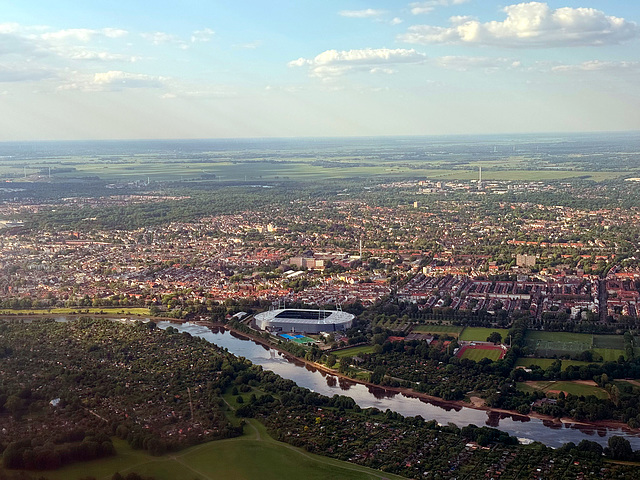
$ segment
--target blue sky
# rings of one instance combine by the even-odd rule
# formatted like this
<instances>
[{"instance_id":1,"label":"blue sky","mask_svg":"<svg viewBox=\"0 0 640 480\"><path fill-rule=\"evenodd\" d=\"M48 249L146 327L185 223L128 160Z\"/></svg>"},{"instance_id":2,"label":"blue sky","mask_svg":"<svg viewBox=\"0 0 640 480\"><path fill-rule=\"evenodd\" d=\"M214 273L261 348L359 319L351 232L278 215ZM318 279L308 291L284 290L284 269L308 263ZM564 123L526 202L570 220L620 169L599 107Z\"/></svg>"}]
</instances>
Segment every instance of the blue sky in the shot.
<instances>
[{"instance_id":1,"label":"blue sky","mask_svg":"<svg viewBox=\"0 0 640 480\"><path fill-rule=\"evenodd\" d=\"M137 1L21 1L2 6L0 21L0 140L135 138L180 138L462 134L518 132L640 130L640 1L599 1L495 2L491 0L431 0L411 2L355 1Z\"/></svg>"}]
</instances>

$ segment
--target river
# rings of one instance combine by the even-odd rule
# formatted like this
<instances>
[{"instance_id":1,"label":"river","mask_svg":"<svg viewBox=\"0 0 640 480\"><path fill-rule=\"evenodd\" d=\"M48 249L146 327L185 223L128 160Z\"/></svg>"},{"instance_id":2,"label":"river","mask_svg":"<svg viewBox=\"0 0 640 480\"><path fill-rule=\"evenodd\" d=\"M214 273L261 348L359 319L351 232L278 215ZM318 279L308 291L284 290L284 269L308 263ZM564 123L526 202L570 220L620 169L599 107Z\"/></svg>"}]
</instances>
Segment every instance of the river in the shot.
<instances>
[{"instance_id":1,"label":"river","mask_svg":"<svg viewBox=\"0 0 640 480\"><path fill-rule=\"evenodd\" d=\"M160 321L157 325L161 328L172 326L180 331L203 338L221 347L238 356L244 357L256 364L315 392L328 396L336 394L350 396L361 408L374 407L384 411L389 409L405 416L421 416L427 420L435 419L440 424L454 423L460 427L471 424L498 428L524 441L538 441L552 447L558 447L570 441L577 444L584 438L606 446L609 437L615 435L623 436L629 440L634 450L640 449L640 436L630 434L620 429L569 424L558 424L527 416L509 415L463 407L453 407L449 405L437 405L422 399L408 397L402 394L379 388L375 388L342 379L318 370L300 361L289 360L275 350L223 329L213 329L188 323L181 325Z\"/></svg>"}]
</instances>

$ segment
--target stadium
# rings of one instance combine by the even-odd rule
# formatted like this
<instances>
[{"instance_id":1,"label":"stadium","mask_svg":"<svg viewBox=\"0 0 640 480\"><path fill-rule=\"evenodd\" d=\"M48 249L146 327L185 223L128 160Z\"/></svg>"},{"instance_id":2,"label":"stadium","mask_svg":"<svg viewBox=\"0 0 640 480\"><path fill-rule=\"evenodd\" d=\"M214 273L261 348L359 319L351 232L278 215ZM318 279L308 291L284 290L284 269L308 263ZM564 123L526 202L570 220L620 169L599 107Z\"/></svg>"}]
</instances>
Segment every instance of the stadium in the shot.
<instances>
[{"instance_id":1,"label":"stadium","mask_svg":"<svg viewBox=\"0 0 640 480\"><path fill-rule=\"evenodd\" d=\"M295 309L277 309L260 313L255 315L255 323L257 327L263 330L275 333L280 332L291 332L312 333L343 331L351 327L355 316L346 312L327 310Z\"/></svg>"}]
</instances>

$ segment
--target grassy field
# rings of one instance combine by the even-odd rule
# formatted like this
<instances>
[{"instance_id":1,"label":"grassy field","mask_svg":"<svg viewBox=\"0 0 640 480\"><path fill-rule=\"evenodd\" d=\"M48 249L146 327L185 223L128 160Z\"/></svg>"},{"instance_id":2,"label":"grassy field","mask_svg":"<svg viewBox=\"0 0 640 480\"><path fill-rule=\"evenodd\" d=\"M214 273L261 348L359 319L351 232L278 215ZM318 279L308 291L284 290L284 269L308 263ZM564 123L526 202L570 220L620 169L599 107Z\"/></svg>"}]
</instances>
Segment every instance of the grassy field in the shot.
<instances>
[{"instance_id":1,"label":"grassy field","mask_svg":"<svg viewBox=\"0 0 640 480\"><path fill-rule=\"evenodd\" d=\"M460 340L469 341L486 341L489 335L493 332L497 332L501 334L503 342L505 342L508 336L508 329L493 328L473 327L466 327L462 332L460 336Z\"/></svg>"},{"instance_id":2,"label":"grassy field","mask_svg":"<svg viewBox=\"0 0 640 480\"><path fill-rule=\"evenodd\" d=\"M453 337L458 338L463 328L463 327L452 325L418 325L413 327L412 331L416 333L433 334L445 335L449 335Z\"/></svg>"},{"instance_id":3,"label":"grassy field","mask_svg":"<svg viewBox=\"0 0 640 480\"><path fill-rule=\"evenodd\" d=\"M274 440L268 435L264 426L256 420L249 419L245 435L238 438L211 442L160 457L154 457L137 450L133 450L123 441L116 439L114 443L117 453L115 457L72 465L52 472L42 472L50 480L75 480L88 477L94 477L99 480L110 480L113 473L117 471L126 476L132 470L144 476L154 476L157 480L196 479L206 480L221 479L293 479L320 479L334 478L360 480L386 478L396 480L400 477L344 462L308 453L303 450Z\"/></svg>"},{"instance_id":4,"label":"grassy field","mask_svg":"<svg viewBox=\"0 0 640 480\"><path fill-rule=\"evenodd\" d=\"M609 349L624 350L625 346L624 337L621 335L593 335L593 348L604 348Z\"/></svg>"},{"instance_id":5,"label":"grassy field","mask_svg":"<svg viewBox=\"0 0 640 480\"><path fill-rule=\"evenodd\" d=\"M419 162L408 163L378 158L368 158L363 166L362 157L358 155L333 156L328 164L318 163L315 158L293 155L284 160L266 161L263 155L248 156L246 151L227 150L205 160L188 157L173 159L152 154L101 156L64 156L55 158L67 168L75 169L65 172L54 172L52 176L54 180L68 177L97 176L107 181L126 182L149 179L153 181L180 180L196 180L215 175L215 181L241 180L252 181L279 180L303 180L381 176L393 178L413 178L420 177L442 180L475 180L477 176L477 166L483 165L483 178L488 180L538 181L568 179L580 177L598 181L619 177L621 172L612 172L572 170L570 164L563 170L549 169L529 170L530 162L528 158L517 156L481 162L474 159L462 168L451 169L448 162L433 160L427 166ZM0 177L23 175L23 164L0 164ZM34 164L27 171L27 176L38 176L51 164L47 162L46 166Z\"/></svg>"},{"instance_id":6,"label":"grassy field","mask_svg":"<svg viewBox=\"0 0 640 480\"><path fill-rule=\"evenodd\" d=\"M370 345L363 345L341 350L336 351L331 353L339 358L347 356L354 356L363 353L372 353L374 347Z\"/></svg>"},{"instance_id":7,"label":"grassy field","mask_svg":"<svg viewBox=\"0 0 640 480\"><path fill-rule=\"evenodd\" d=\"M581 383L566 381L541 381L535 382L518 383L517 388L522 391L527 392L531 392L535 390L540 390L544 392L551 390L563 391L574 395L583 396L593 395L600 399L604 399L609 398L608 393L603 389L596 386L588 385Z\"/></svg>"},{"instance_id":8,"label":"grassy field","mask_svg":"<svg viewBox=\"0 0 640 480\"><path fill-rule=\"evenodd\" d=\"M625 357L625 350L619 349L615 349L593 348L593 352L601 356L605 362L617 362L620 356Z\"/></svg>"},{"instance_id":9,"label":"grassy field","mask_svg":"<svg viewBox=\"0 0 640 480\"><path fill-rule=\"evenodd\" d=\"M555 360L554 359L540 358L519 358L516 362L515 366L529 367L535 365L539 366L543 369L550 367ZM567 367L572 366L581 366L589 364L593 362L588 362L572 360L561 360L562 364L561 370L565 371Z\"/></svg>"},{"instance_id":10,"label":"grassy field","mask_svg":"<svg viewBox=\"0 0 640 480\"><path fill-rule=\"evenodd\" d=\"M485 358L488 358L494 361L498 360L502 352L498 350L476 349L472 349L468 348L463 353L461 358L470 360L479 361Z\"/></svg>"},{"instance_id":11,"label":"grassy field","mask_svg":"<svg viewBox=\"0 0 640 480\"><path fill-rule=\"evenodd\" d=\"M552 357L555 355L570 355L579 353L592 348L593 336L589 334L585 334L561 332L528 331L525 340L527 346L534 350L536 355L542 357Z\"/></svg>"},{"instance_id":12,"label":"grassy field","mask_svg":"<svg viewBox=\"0 0 640 480\"><path fill-rule=\"evenodd\" d=\"M149 309L144 307L123 307L109 308L103 307L69 308L65 308L39 309L6 309L0 310L0 315L33 315L37 314L54 315L90 314L119 315L140 315L149 316Z\"/></svg>"}]
</instances>

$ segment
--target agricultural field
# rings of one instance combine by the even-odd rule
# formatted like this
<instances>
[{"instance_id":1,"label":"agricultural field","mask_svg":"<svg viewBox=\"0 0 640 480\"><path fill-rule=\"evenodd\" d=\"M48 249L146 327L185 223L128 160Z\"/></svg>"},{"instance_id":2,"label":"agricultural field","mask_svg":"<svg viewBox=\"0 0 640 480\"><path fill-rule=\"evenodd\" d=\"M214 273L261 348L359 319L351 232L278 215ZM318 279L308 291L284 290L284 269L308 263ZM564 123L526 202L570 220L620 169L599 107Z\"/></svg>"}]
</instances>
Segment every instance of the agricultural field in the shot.
<instances>
[{"instance_id":1,"label":"agricultural field","mask_svg":"<svg viewBox=\"0 0 640 480\"><path fill-rule=\"evenodd\" d=\"M341 350L330 352L334 355L339 358L349 356L354 356L360 354L367 354L373 352L374 347L370 345L362 345L359 346L348 348Z\"/></svg>"},{"instance_id":2,"label":"agricultural field","mask_svg":"<svg viewBox=\"0 0 640 480\"><path fill-rule=\"evenodd\" d=\"M466 348L463 352L460 358L467 359L475 361L479 361L485 358L489 358L490 360L495 361L499 360L503 352L497 349Z\"/></svg>"},{"instance_id":3,"label":"agricultural field","mask_svg":"<svg viewBox=\"0 0 640 480\"><path fill-rule=\"evenodd\" d=\"M536 365L542 368L542 369L546 369L552 365L555 361L555 359L541 358L527 358L521 357L516 361L515 366L518 366L527 368ZM561 362L561 369L562 371L566 370L569 366L578 366L578 367L591 364L597 362L589 362L573 360L566 360L562 359Z\"/></svg>"},{"instance_id":4,"label":"agricultural field","mask_svg":"<svg viewBox=\"0 0 640 480\"><path fill-rule=\"evenodd\" d=\"M449 335L453 337L458 338L464 327L457 326L453 325L437 325L417 325L412 328L412 332L424 334L428 334Z\"/></svg>"},{"instance_id":5,"label":"agricultural field","mask_svg":"<svg viewBox=\"0 0 640 480\"><path fill-rule=\"evenodd\" d=\"M355 177L360 178L380 176L396 179L423 177L436 180L451 181L467 181L477 179L477 166L483 166L483 177L488 181L538 181L580 178L601 181L619 177L621 172L579 170L572 162L566 162L566 169L557 169L558 165L538 164L539 170L531 170L530 158L526 156L505 156L494 160L478 162L475 157L458 156L457 168L451 168L451 162L433 157L428 163L413 161L397 161L395 157L387 158L374 149L369 156L362 157L361 151L337 151L330 148L319 155L310 155L307 145L298 145L285 157L268 149L262 152L243 150L226 149L222 152L207 151L211 146L202 145L203 151L168 155L164 152L152 153L142 152L135 154L128 150L117 153L112 151L86 155L48 155L39 161L35 159L26 164L21 161L10 161L0 162L0 179L25 178L29 180L49 178L53 181L83 177L97 177L108 182L185 181L201 180L224 181L242 181L305 180Z\"/></svg>"},{"instance_id":6,"label":"agricultural field","mask_svg":"<svg viewBox=\"0 0 640 480\"><path fill-rule=\"evenodd\" d=\"M550 392L562 391L566 393L581 396L586 396L593 395L600 399L604 399L609 398L609 394L603 389L594 384L596 382L566 381L532 381L518 383L517 388L522 391L527 392L531 392L535 390L539 390L546 393L552 391Z\"/></svg>"},{"instance_id":7,"label":"agricultural field","mask_svg":"<svg viewBox=\"0 0 640 480\"><path fill-rule=\"evenodd\" d=\"M264 426L256 420L248 419L248 424L245 428L245 435L237 438L209 442L172 454L156 457L147 454L140 450L133 450L125 441L114 439L117 455L109 458L88 462L77 463L54 471L42 472L42 475L52 480L76 480L92 477L100 479L110 479L115 472L120 472L124 476L133 471L145 477L152 476L158 480L231 478L236 479L318 479L335 478L359 480L379 479L386 478L395 480L401 477L309 453L303 450L275 440L269 436ZM4 472L0 466L0 476Z\"/></svg>"},{"instance_id":8,"label":"agricultural field","mask_svg":"<svg viewBox=\"0 0 640 480\"><path fill-rule=\"evenodd\" d=\"M465 341L486 341L490 334L494 332L500 333L504 344L508 336L509 332L507 329L494 328L472 327L466 327L462 332L459 339Z\"/></svg>"}]
</instances>

